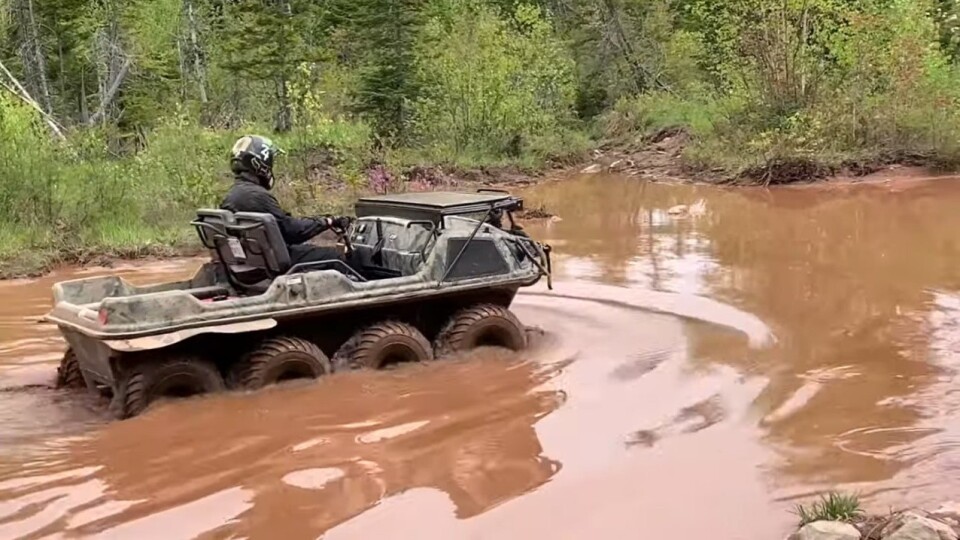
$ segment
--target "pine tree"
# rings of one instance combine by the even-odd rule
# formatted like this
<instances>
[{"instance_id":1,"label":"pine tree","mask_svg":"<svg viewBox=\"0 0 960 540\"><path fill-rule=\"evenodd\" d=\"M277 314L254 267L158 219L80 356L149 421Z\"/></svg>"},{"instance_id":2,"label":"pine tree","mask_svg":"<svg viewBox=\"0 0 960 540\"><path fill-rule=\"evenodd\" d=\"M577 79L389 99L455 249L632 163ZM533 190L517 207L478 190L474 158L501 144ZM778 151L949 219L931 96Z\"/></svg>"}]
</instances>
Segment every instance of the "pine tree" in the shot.
<instances>
[{"instance_id":1,"label":"pine tree","mask_svg":"<svg viewBox=\"0 0 960 540\"><path fill-rule=\"evenodd\" d=\"M415 98L417 90L414 74L415 44L422 21L423 2L418 0L352 0L356 14L352 21L365 50L365 65L362 71L358 110L368 118L381 136L396 143L404 141L408 135L410 102Z\"/></svg>"}]
</instances>

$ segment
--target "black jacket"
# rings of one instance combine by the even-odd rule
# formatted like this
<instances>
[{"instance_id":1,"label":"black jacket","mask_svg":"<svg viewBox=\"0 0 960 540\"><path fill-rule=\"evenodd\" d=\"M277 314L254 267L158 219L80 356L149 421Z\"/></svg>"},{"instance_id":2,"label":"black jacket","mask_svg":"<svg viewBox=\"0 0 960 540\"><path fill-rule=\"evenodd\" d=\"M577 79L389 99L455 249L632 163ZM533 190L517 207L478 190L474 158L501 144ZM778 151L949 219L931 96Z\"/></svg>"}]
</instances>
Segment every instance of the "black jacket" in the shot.
<instances>
[{"instance_id":1,"label":"black jacket","mask_svg":"<svg viewBox=\"0 0 960 540\"><path fill-rule=\"evenodd\" d=\"M267 189L260 185L256 177L248 173L242 173L236 176L235 182L221 203L221 208L233 212L248 212L267 213L273 215L276 219L285 242L289 245L296 245L309 240L327 229L326 224L317 219L293 217L282 209L277 200Z\"/></svg>"}]
</instances>

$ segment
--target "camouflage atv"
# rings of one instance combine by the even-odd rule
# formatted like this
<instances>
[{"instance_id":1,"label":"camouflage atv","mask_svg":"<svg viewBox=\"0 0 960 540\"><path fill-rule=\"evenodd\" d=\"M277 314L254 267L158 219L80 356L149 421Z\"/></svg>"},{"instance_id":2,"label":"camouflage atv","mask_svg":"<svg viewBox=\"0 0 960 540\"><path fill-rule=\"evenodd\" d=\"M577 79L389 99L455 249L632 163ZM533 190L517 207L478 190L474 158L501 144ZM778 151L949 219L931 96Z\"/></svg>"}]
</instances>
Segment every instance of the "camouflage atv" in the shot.
<instances>
[{"instance_id":1,"label":"camouflage atv","mask_svg":"<svg viewBox=\"0 0 960 540\"><path fill-rule=\"evenodd\" d=\"M215 392L227 389L253 390L289 379L316 378L336 371L365 368L378 369L406 362L427 362L478 346L495 346L518 350L527 346L525 329L509 309L518 289L550 277L549 247L532 240L514 222L512 213L522 208L522 200L506 193L485 191L471 194L437 192L368 197L357 201L356 220L348 231L340 231L341 244L351 253L351 267L338 260L293 265L277 224L272 215L201 209L192 224L213 257L190 280L137 287L114 275L56 283L53 289L55 306L45 319L59 327L69 346L58 371L59 386L85 388L111 397L111 410L120 419L137 415L157 399Z\"/></svg>"}]
</instances>

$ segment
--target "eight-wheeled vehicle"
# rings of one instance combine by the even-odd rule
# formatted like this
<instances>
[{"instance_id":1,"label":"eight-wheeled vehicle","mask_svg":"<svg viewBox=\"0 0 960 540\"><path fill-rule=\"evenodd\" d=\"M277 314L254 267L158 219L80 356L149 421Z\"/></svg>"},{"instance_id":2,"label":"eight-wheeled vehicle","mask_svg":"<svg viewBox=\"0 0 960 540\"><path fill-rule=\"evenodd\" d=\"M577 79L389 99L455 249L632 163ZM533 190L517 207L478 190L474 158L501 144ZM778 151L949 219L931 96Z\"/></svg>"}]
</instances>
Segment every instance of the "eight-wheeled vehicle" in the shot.
<instances>
[{"instance_id":1,"label":"eight-wheeled vehicle","mask_svg":"<svg viewBox=\"0 0 960 540\"><path fill-rule=\"evenodd\" d=\"M518 289L550 277L550 247L530 239L514 222L513 213L523 208L521 199L504 192L486 191L475 193L430 192L362 197L355 205L356 219L348 231L340 231L341 244L351 253L349 266L340 259L293 265L275 219L271 215L200 209L192 224L212 257L189 280L139 287L113 275L57 283L53 288L54 306L45 319L59 327L69 347L58 370L58 386L96 390L111 398L111 411L120 419L136 416L157 399L193 395L230 389L253 390L289 379L316 378L339 370L383 368L406 362L427 362L482 345L520 350L527 345L526 329L509 309Z\"/></svg>"}]
</instances>

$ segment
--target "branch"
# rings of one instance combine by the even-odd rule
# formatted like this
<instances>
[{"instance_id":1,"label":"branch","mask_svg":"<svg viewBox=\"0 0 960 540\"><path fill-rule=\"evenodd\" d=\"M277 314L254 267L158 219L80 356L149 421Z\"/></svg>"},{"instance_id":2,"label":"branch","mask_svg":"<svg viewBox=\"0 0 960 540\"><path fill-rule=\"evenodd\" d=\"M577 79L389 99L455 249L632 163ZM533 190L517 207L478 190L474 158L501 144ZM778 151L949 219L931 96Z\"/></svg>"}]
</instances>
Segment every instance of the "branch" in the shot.
<instances>
[{"instance_id":1,"label":"branch","mask_svg":"<svg viewBox=\"0 0 960 540\"><path fill-rule=\"evenodd\" d=\"M106 110L115 98L124 79L128 72L132 62L127 58L102 99L97 111L92 115L88 121L88 126L93 126L106 114Z\"/></svg>"},{"instance_id":2,"label":"branch","mask_svg":"<svg viewBox=\"0 0 960 540\"><path fill-rule=\"evenodd\" d=\"M66 140L62 128L50 114L43 110L11 72L7 68L0 60L0 69L15 88L12 88L4 83L3 86L29 105L39 113L50 128L54 135L61 140Z\"/></svg>"}]
</instances>

